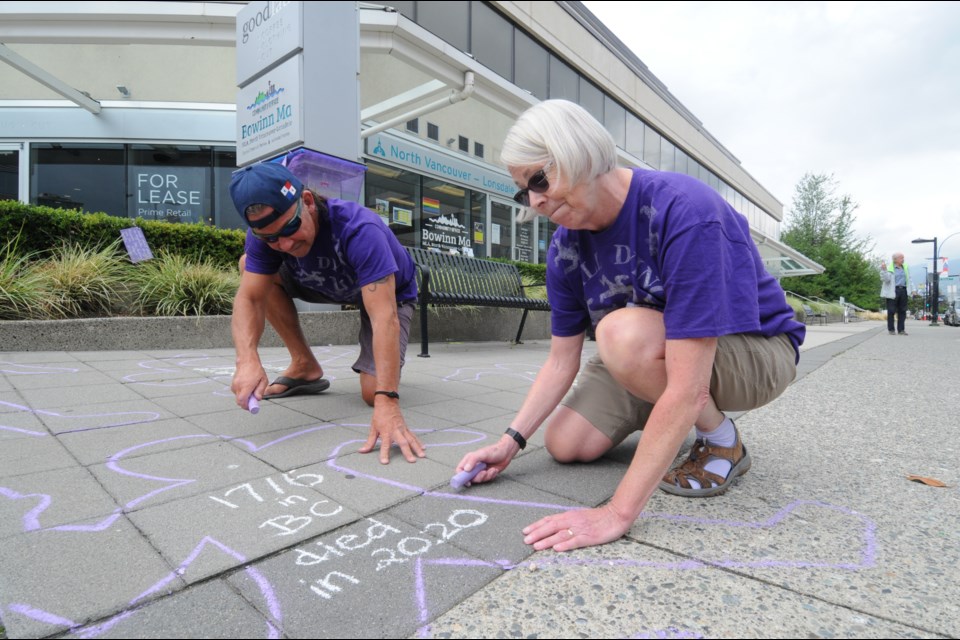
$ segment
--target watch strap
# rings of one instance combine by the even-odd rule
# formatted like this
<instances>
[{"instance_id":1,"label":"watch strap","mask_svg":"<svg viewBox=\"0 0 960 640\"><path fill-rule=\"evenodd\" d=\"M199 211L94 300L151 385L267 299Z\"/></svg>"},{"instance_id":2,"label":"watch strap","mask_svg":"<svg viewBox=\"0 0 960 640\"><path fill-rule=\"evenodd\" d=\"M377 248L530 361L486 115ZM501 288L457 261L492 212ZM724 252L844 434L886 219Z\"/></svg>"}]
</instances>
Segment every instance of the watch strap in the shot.
<instances>
[{"instance_id":1,"label":"watch strap","mask_svg":"<svg viewBox=\"0 0 960 640\"><path fill-rule=\"evenodd\" d=\"M516 441L522 451L526 447L527 443L526 439L518 432L511 428L507 428L505 433Z\"/></svg>"}]
</instances>

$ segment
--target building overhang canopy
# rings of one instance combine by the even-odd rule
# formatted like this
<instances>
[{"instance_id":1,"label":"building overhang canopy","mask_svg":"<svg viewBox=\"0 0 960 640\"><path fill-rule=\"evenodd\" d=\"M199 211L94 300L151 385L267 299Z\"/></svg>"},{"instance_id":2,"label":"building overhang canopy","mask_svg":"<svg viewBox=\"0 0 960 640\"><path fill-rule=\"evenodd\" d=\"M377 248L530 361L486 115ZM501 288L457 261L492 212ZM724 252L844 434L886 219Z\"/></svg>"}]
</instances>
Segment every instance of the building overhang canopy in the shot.
<instances>
[{"instance_id":1,"label":"building overhang canopy","mask_svg":"<svg viewBox=\"0 0 960 640\"><path fill-rule=\"evenodd\" d=\"M118 44L131 42L235 46L235 16L246 5L242 3L197 2L193 3L150 2L129 3L109 1L94 3L37 2L0 3L0 43L56 43L69 42ZM365 128L405 114L411 109L428 106L446 91L463 93L465 78L472 78L470 99L481 103L510 118L515 118L538 101L535 97L486 68L470 56L421 27L392 8L381 5L358 3L362 52L388 54L426 73L433 81L423 85L410 87L390 100L373 105L362 114ZM751 228L751 234L770 273L776 277L821 274L825 268L791 248ZM31 62L11 59L3 60L27 73L32 72L73 102L95 114L100 104L79 92L66 82L38 69L28 68ZM643 162L619 149L621 162L645 166Z\"/></svg>"},{"instance_id":2,"label":"building overhang canopy","mask_svg":"<svg viewBox=\"0 0 960 640\"><path fill-rule=\"evenodd\" d=\"M751 235L759 250L762 259L769 273L777 278L822 274L825 268L792 248L751 228Z\"/></svg>"}]
</instances>

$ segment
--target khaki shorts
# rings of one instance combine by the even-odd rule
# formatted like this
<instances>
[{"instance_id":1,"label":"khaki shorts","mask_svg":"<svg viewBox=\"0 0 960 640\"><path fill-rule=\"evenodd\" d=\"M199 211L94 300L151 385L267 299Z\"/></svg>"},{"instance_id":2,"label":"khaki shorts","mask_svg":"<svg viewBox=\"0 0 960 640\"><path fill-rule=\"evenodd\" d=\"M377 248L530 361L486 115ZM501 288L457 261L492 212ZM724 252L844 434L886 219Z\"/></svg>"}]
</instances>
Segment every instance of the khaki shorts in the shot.
<instances>
[{"instance_id":1,"label":"khaki shorts","mask_svg":"<svg viewBox=\"0 0 960 640\"><path fill-rule=\"evenodd\" d=\"M711 379L711 394L720 411L744 411L760 407L777 398L796 377L796 353L788 337L782 334L769 339L756 334L732 334L719 338ZM629 394L609 373L599 356L595 354L587 363L561 404L577 412L615 443L620 443L629 433L643 429L654 405Z\"/></svg>"},{"instance_id":2,"label":"khaki shorts","mask_svg":"<svg viewBox=\"0 0 960 640\"><path fill-rule=\"evenodd\" d=\"M361 299L358 304L360 311L361 326L359 335L360 355L352 366L352 370L357 373L365 373L376 376L375 362L373 354L373 334L371 320ZM342 302L332 300L313 290L303 287L295 280L284 263L280 269L279 273L283 288L291 298L304 300L306 302L321 304L343 304ZM415 303L411 301L398 301L398 316L400 327L400 367L404 367L410 329Z\"/></svg>"}]
</instances>

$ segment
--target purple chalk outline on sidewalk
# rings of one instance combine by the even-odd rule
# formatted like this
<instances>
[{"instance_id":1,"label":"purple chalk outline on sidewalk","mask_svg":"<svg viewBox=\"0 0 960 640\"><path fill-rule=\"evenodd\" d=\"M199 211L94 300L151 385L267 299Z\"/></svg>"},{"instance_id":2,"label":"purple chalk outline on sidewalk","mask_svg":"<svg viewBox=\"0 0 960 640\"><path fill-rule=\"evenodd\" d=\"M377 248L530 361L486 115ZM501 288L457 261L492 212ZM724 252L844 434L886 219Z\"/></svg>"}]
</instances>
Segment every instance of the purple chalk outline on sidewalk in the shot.
<instances>
[{"instance_id":1,"label":"purple chalk outline on sidewalk","mask_svg":"<svg viewBox=\"0 0 960 640\"><path fill-rule=\"evenodd\" d=\"M130 374L120 379L124 382L148 386L169 387L181 387L212 383L224 384L215 379L219 377L232 376L231 372L226 371L226 365L223 373L212 378L200 377L193 379L180 379L171 381L162 379L156 382L141 380L140 378L179 372L192 367L192 361L205 361L213 358L204 354L178 354L171 356L139 362L137 366L147 371L139 373Z\"/></svg>"},{"instance_id":2,"label":"purple chalk outline on sidewalk","mask_svg":"<svg viewBox=\"0 0 960 640\"><path fill-rule=\"evenodd\" d=\"M5 367L12 367L10 368L0 368L0 373L12 375L45 375L65 373L76 373L80 370L76 368L53 367L46 365L36 365L22 364L5 361L0 361L0 366Z\"/></svg>"},{"instance_id":3,"label":"purple chalk outline on sidewalk","mask_svg":"<svg viewBox=\"0 0 960 640\"><path fill-rule=\"evenodd\" d=\"M175 569L128 603L129 608L121 612L102 623L81 629L79 624L73 621L22 603L12 603L7 606L7 610L50 625L65 627L71 630L72 635L82 638L94 638L108 631L121 621L136 614L143 605L141 602L159 591L165 586L185 573L187 569L197 558L206 547L211 546L232 557L242 564L248 562L246 557L209 536L205 536L183 562ZM243 570L256 584L266 604L270 619L266 620L266 638L281 638L282 615L280 604L273 587L261 572L253 567L247 567Z\"/></svg>"},{"instance_id":4,"label":"purple chalk outline on sidewalk","mask_svg":"<svg viewBox=\"0 0 960 640\"><path fill-rule=\"evenodd\" d=\"M414 568L415 597L421 625L417 635L424 638L430 629L430 613L427 600L423 566L492 567L507 571L535 564L540 567L553 566L613 566L627 568L648 568L670 570L690 570L713 567L720 568L829 568L855 571L875 567L877 550L876 523L862 514L850 509L817 501L799 500L787 505L764 521L742 521L718 519L708 519L667 514L642 513L640 519L658 519L702 525L760 529L769 529L779 525L798 508L808 506L831 510L856 518L862 522L863 544L860 563L842 563L775 560L744 561L726 560L718 561L698 559L683 559L671 562L661 562L637 560L602 560L561 557L544 560L533 560L512 564L504 560L492 562L468 558L444 558L430 559L416 558Z\"/></svg>"},{"instance_id":5,"label":"purple chalk outline on sidewalk","mask_svg":"<svg viewBox=\"0 0 960 640\"><path fill-rule=\"evenodd\" d=\"M645 513L640 518L653 518L704 525L759 529L777 526L798 507L809 505L833 510L860 519L863 524L863 547L860 563L839 563L775 560L751 561L685 559L674 562L654 562L634 560L587 560L560 558L539 563L543 565L574 566L596 565L684 570L712 567L735 568L761 568L765 567L862 569L874 565L876 554L876 525L866 517L852 510L819 502L802 500L791 503L766 520L758 522L698 518L669 514ZM197 481L193 479L164 478L127 470L120 466L120 461L132 452L155 445L190 438L217 438L242 444L251 452L263 450L276 444L320 430L343 426L364 426L368 425L326 424L289 434L259 446L245 439L203 434L172 437L129 447L111 456L107 465L114 472L143 479L168 483L127 503L123 509L128 509L161 493ZM366 441L362 439L352 439L335 446L326 464L335 470L431 497L513 506L559 510L585 507L489 498L433 491L424 488L353 470L338 463L337 458L345 446ZM421 636L429 627L430 611L425 589L424 566L486 566L509 570L531 564L525 561L514 565L504 560L494 563L468 558L447 558L428 560L417 558L414 572L415 599L421 625ZM131 606L159 590L183 572L199 554L206 544L213 544L242 563L246 562L245 557L206 536L180 567L131 601ZM276 625L268 621L268 637L279 637L280 608L269 582L251 566L244 570L256 581L264 596ZM39 527L39 515L50 505L50 497L44 494L20 494L9 489L0 489L0 494L10 499L39 498L39 503L23 518L25 529L34 530ZM472 437L458 442L434 444L430 447L470 445L486 439L489 434L463 429L414 430L421 433L461 433ZM97 531L109 526L120 514L119 510L102 522L92 526L68 525L50 530ZM104 624L84 631L84 637L94 637L134 613L136 609L123 612ZM55 620L70 621L19 603L16 611L43 621Z\"/></svg>"},{"instance_id":6,"label":"purple chalk outline on sidewalk","mask_svg":"<svg viewBox=\"0 0 960 640\"><path fill-rule=\"evenodd\" d=\"M421 494L425 496L446 499L452 499L470 502L477 502L558 510L583 509L580 505L564 505L479 497L470 495L434 491L424 488L351 469L338 463L337 458L341 450L348 445L356 443L363 443L366 439L357 439L344 442L334 448L331 453L331 457L326 464L338 472L350 474L401 489ZM427 433L448 433L455 432L476 435L477 437L467 441L452 443L433 444L426 448L446 446L463 446L483 441L487 438L489 434L463 429L451 428L437 431L413 429L414 432Z\"/></svg>"},{"instance_id":7,"label":"purple chalk outline on sidewalk","mask_svg":"<svg viewBox=\"0 0 960 640\"><path fill-rule=\"evenodd\" d=\"M8 611L14 612L29 618L48 624L73 628L79 625L70 620L39 609L34 608L28 605L19 603L12 603L7 606Z\"/></svg>"},{"instance_id":8,"label":"purple chalk outline on sidewalk","mask_svg":"<svg viewBox=\"0 0 960 640\"><path fill-rule=\"evenodd\" d=\"M514 377L533 382L542 365L518 363L514 364L496 364L492 366L458 368L451 374L441 379L445 382L459 382L476 381L485 376L493 376L498 378L509 377Z\"/></svg>"},{"instance_id":9,"label":"purple chalk outline on sidewalk","mask_svg":"<svg viewBox=\"0 0 960 640\"><path fill-rule=\"evenodd\" d=\"M135 606L141 601L156 593L179 576L183 575L188 568L208 545L214 547L242 564L248 561L246 557L209 536L205 536L183 562L175 569L145 591L130 601L129 606ZM256 569L248 566L244 570L257 585L267 605L272 620L267 620L267 638L280 638L280 632L278 628L281 624L282 616L280 605L272 586L266 578ZM123 619L135 613L137 609L125 611L103 623L77 632L76 635L83 638L90 638L98 636L111 628Z\"/></svg>"},{"instance_id":10,"label":"purple chalk outline on sidewalk","mask_svg":"<svg viewBox=\"0 0 960 640\"><path fill-rule=\"evenodd\" d=\"M91 414L64 415L56 412L41 410L36 410L26 406L0 400L0 405L10 407L25 412L33 413L34 415L58 418L66 420L88 420L92 418L131 416L140 416L140 419L128 419L116 422L110 422L101 425L59 432L60 434L73 433L106 428L152 422L160 418L160 413L147 411L137 412L114 412ZM0 425L0 430L8 430L40 437L50 435L49 433L32 431L8 426Z\"/></svg>"},{"instance_id":11,"label":"purple chalk outline on sidewalk","mask_svg":"<svg viewBox=\"0 0 960 640\"><path fill-rule=\"evenodd\" d=\"M198 385L213 382L227 386L220 378L232 379L235 369L235 363L225 356L215 356L202 354L179 354L139 362L137 366L146 371L125 376L120 380L133 384L163 387L182 387ZM187 379L150 381L142 379L169 373L185 371L213 374L212 377L203 376L193 379ZM329 365L334 361L354 356L358 350L347 350L342 353L332 355L324 359L317 357L321 365ZM264 358L263 363L265 368L277 360L287 364L290 358ZM215 361L219 358L226 364L210 366L209 361ZM323 349L314 349L315 355L319 356L329 350ZM212 368L204 369L198 367L205 364ZM327 376L332 381L336 376ZM277 371L282 371L284 367L278 367Z\"/></svg>"},{"instance_id":12,"label":"purple chalk outline on sidewalk","mask_svg":"<svg viewBox=\"0 0 960 640\"><path fill-rule=\"evenodd\" d=\"M82 638L94 638L108 631L122 621L136 614L144 606L142 602L185 573L187 569L209 545L243 564L249 561L246 557L209 536L205 536L183 562L176 568L128 603L129 608L121 612L102 623L79 629L78 624L67 619L21 604L7 606L9 610L49 624L70 627L72 635ZM266 638L281 638L280 628L282 619L282 614L278 598L270 582L254 567L247 567L243 570L257 585L268 609L270 619L266 620Z\"/></svg>"}]
</instances>

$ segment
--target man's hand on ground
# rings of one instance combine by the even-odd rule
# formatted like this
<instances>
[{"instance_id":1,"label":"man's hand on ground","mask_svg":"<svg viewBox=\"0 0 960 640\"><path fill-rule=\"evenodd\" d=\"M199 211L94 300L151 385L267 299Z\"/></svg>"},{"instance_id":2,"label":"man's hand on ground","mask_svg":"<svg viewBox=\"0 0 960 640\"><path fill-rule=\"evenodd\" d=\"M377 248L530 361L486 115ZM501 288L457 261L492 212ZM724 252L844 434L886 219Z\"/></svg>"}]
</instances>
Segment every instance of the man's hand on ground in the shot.
<instances>
[{"instance_id":1,"label":"man's hand on ground","mask_svg":"<svg viewBox=\"0 0 960 640\"><path fill-rule=\"evenodd\" d=\"M390 449L393 444L398 445L407 462L414 463L417 457L425 457L425 450L417 437L407 426L398 405L394 401L376 402L367 441L358 451L362 453L368 453L374 449L378 438L380 439L380 464L389 464Z\"/></svg>"}]
</instances>

